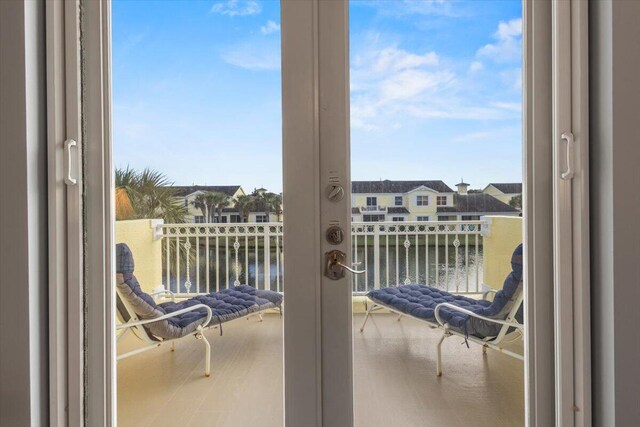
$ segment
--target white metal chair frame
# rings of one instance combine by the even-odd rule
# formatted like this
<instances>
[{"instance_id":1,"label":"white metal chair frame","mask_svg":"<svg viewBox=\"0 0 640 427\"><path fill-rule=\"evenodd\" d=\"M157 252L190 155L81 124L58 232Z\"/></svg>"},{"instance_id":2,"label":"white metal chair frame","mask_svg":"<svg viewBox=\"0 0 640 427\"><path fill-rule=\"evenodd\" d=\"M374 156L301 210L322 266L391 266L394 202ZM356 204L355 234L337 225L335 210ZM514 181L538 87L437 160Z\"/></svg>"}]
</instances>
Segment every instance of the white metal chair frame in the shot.
<instances>
[{"instance_id":1,"label":"white metal chair frame","mask_svg":"<svg viewBox=\"0 0 640 427\"><path fill-rule=\"evenodd\" d=\"M158 338L154 339L149 335L143 326L152 323L168 319L194 310L205 309L207 314L204 325L209 325L213 316L211 308L204 304L198 304L170 313L164 315L157 318L140 320L130 304L120 294L118 290L116 290L130 317L126 323L121 315L118 311L118 316L121 323L116 326L116 331L122 331L117 336L117 342L130 330L147 345L141 348L127 352L117 356L116 360L120 360L161 346L168 343L170 344L171 351L174 351L174 342L180 339L191 336L198 340L202 340L205 345L205 376L210 377L211 348L210 344L204 334L206 330L218 327L218 324L207 326L199 325L195 331L179 338L165 339ZM165 290L149 294L152 298L161 295L168 295L174 303L175 301L175 293ZM248 316L242 316L248 318L252 315L258 315L262 322L262 313L268 309L252 313Z\"/></svg>"},{"instance_id":2,"label":"white metal chair frame","mask_svg":"<svg viewBox=\"0 0 640 427\"><path fill-rule=\"evenodd\" d=\"M524 356L518 353L506 349L501 345L505 342L504 338L509 333L509 329L514 328L520 335L521 339L524 335L524 325L515 320L515 316L522 304L524 293L520 290L511 309L508 313L504 320L485 317L472 312L466 309L450 303L441 303L436 306L434 312L437 323L404 313L390 306L378 303L372 300L372 304L367 310L360 332L363 332L369 316L372 312L383 309L399 314L398 321L404 316L409 317L428 324L432 329L439 328L443 329L443 334L437 345L437 357L436 376L442 376L442 362L441 347L443 342L446 338L454 335L462 337L469 341L482 345L483 349L483 354L486 354L486 349L491 348L498 351L520 360L524 360ZM440 310L444 307L486 321L502 325L498 334L494 337L481 338L471 335L465 336L465 334L450 328L448 324L444 322L440 316ZM483 299L486 300L488 295L497 292L496 290L491 290L483 293Z\"/></svg>"}]
</instances>

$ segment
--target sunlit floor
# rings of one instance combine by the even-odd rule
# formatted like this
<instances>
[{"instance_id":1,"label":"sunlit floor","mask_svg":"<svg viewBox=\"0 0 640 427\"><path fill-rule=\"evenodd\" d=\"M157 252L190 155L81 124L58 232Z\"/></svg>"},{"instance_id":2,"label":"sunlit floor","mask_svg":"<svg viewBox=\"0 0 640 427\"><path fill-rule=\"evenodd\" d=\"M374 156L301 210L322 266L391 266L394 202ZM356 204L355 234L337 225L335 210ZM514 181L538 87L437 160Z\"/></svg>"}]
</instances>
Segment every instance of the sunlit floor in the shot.
<instances>
[{"instance_id":1,"label":"sunlit floor","mask_svg":"<svg viewBox=\"0 0 640 427\"><path fill-rule=\"evenodd\" d=\"M510 427L524 425L523 362L491 350L484 357L479 346L471 344L469 350L457 337L447 338L443 347L444 375L440 378L435 377L435 347L440 337L440 332L412 319L404 318L398 323L396 315L376 314L370 320L364 333L358 331L363 315L354 316L355 398L356 425L360 427L395 426L501 426ZM223 336L216 330L208 331L207 336L212 344L212 374L210 378L204 377L204 352L202 343L189 338L177 341L174 353L167 346L118 361L118 426L282 426L282 349L281 318L277 315L265 315L262 324L255 318L234 321L223 325ZM127 336L120 344L123 350L134 348L138 343L135 337Z\"/></svg>"}]
</instances>

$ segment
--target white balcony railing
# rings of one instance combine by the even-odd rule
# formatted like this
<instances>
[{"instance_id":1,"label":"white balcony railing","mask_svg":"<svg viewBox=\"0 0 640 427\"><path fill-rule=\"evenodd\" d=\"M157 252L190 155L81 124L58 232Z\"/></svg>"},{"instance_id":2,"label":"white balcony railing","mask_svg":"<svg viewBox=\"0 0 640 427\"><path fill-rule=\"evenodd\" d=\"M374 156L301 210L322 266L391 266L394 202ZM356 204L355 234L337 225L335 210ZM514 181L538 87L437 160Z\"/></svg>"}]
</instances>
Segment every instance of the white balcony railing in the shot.
<instances>
[{"instance_id":1,"label":"white balcony railing","mask_svg":"<svg viewBox=\"0 0 640 427\"><path fill-rule=\"evenodd\" d=\"M353 276L353 292L358 294L382 287L408 283L421 283L460 293L481 293L482 273L482 238L480 231L483 221L452 221L448 222L385 222L352 224L352 262L367 272L362 276ZM243 283L262 289L283 291L284 265L282 232L282 223L243 223L239 224L162 224L163 254L163 280L165 288L180 294L189 295L212 292Z\"/></svg>"},{"instance_id":2,"label":"white balcony railing","mask_svg":"<svg viewBox=\"0 0 640 427\"><path fill-rule=\"evenodd\" d=\"M360 209L361 212L386 212L387 208L383 206L377 205L369 205L365 206L361 206Z\"/></svg>"}]
</instances>

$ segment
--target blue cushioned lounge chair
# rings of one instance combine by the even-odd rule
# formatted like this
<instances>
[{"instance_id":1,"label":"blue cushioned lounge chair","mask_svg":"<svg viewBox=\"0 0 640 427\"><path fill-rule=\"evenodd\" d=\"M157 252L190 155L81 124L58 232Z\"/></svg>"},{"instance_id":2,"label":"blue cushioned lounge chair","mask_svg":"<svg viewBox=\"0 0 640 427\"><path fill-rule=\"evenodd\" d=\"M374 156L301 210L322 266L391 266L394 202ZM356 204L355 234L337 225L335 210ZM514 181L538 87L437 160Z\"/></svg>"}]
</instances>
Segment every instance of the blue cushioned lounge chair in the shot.
<instances>
[{"instance_id":1,"label":"blue cushioned lounge chair","mask_svg":"<svg viewBox=\"0 0 640 427\"><path fill-rule=\"evenodd\" d=\"M116 245L116 280L117 314L121 323L115 329L120 332L117 339L121 339L129 330L148 345L142 348L118 355L118 360L170 343L172 349L175 340L189 336L202 341L205 345L205 375L210 377L210 345L203 333L207 328L222 327L222 323L235 319L255 314L259 315L266 310L276 308L281 311L283 296L279 293L267 290L258 290L244 284L220 291L176 302L173 292L163 291L153 294L147 294L141 288L134 274L134 262L132 254L128 246L121 243ZM153 298L162 294L169 295L171 302L157 303Z\"/></svg>"},{"instance_id":2,"label":"blue cushioned lounge chair","mask_svg":"<svg viewBox=\"0 0 640 427\"><path fill-rule=\"evenodd\" d=\"M437 347L437 376L442 375L441 352L441 345L446 338L454 335L464 337L465 341L477 343L483 346L483 353L489 348L495 349L523 361L523 355L505 349L502 345L507 334L516 331L523 335L524 329L522 314L523 290L522 244L515 249L511 259L512 272L506 277L502 290L486 292L481 300L453 294L436 288L415 284L392 287L370 291L366 296L371 302L360 331L363 332L370 314L374 311L384 309L425 322L431 327L442 329L443 333ZM495 293L492 301L486 300L489 293Z\"/></svg>"}]
</instances>

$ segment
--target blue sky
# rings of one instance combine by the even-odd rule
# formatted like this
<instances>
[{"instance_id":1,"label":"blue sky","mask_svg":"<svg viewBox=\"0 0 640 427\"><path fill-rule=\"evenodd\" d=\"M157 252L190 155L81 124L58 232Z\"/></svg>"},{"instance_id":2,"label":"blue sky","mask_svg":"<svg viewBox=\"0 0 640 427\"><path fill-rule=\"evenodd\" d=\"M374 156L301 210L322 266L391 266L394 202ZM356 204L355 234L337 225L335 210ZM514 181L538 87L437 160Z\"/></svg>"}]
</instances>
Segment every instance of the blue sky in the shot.
<instances>
[{"instance_id":1,"label":"blue sky","mask_svg":"<svg viewBox=\"0 0 640 427\"><path fill-rule=\"evenodd\" d=\"M352 179L441 179L452 186L462 178L477 189L489 182L520 182L522 170L521 117L521 3L517 0L484 1L418 0L370 1L352 1L350 9ZM280 42L279 2L275 1L233 0L211 1L113 1L113 115L115 164L119 167L152 168L162 171L177 184L242 185L247 191L260 186L278 192L282 189Z\"/></svg>"}]
</instances>

